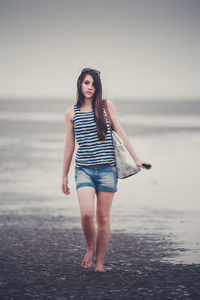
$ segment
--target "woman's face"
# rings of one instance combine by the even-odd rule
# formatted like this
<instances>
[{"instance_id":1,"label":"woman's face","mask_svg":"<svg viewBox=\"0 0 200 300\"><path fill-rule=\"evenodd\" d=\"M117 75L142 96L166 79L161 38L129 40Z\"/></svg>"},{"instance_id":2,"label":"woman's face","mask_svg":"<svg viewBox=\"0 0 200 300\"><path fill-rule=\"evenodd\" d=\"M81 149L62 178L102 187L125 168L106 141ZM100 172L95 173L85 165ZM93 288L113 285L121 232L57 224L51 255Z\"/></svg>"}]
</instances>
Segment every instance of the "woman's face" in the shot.
<instances>
[{"instance_id":1,"label":"woman's face","mask_svg":"<svg viewBox=\"0 0 200 300\"><path fill-rule=\"evenodd\" d=\"M82 83L81 90L82 90L82 94L83 94L85 98L92 98L95 92L94 81L92 76L88 74L87 73Z\"/></svg>"}]
</instances>

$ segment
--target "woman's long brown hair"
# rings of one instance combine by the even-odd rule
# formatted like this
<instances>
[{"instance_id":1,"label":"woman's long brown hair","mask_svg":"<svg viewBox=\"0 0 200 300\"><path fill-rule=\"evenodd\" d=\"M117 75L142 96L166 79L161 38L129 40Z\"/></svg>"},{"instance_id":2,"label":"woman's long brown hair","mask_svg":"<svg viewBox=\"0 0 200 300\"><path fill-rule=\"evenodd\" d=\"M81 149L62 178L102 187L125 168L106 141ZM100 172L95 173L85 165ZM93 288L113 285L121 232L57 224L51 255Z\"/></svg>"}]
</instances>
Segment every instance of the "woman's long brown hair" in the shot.
<instances>
[{"instance_id":1,"label":"woman's long brown hair","mask_svg":"<svg viewBox=\"0 0 200 300\"><path fill-rule=\"evenodd\" d=\"M88 69L87 71L82 71L77 81L77 100L76 104L79 109L84 103L84 96L81 89L83 80L87 74L91 75L94 81L95 92L92 101L92 107L94 114L94 119L96 123L97 135L98 133L99 140L106 140L107 126L103 111L104 101L106 101L102 99L102 86L101 82L100 75L97 71L92 69Z\"/></svg>"}]
</instances>

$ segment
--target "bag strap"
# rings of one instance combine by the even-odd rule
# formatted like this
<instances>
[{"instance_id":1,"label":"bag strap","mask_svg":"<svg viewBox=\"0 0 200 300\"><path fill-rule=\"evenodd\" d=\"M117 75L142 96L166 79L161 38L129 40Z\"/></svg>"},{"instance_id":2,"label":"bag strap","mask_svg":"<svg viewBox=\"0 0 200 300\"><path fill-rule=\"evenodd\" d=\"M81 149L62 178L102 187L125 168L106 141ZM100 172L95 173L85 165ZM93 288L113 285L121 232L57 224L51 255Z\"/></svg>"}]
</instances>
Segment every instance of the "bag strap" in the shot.
<instances>
[{"instance_id":1,"label":"bag strap","mask_svg":"<svg viewBox=\"0 0 200 300\"><path fill-rule=\"evenodd\" d=\"M113 130L112 121L111 120L110 113L108 109L107 102L107 100L103 100L104 107L108 118L109 126L110 124L110 129Z\"/></svg>"}]
</instances>

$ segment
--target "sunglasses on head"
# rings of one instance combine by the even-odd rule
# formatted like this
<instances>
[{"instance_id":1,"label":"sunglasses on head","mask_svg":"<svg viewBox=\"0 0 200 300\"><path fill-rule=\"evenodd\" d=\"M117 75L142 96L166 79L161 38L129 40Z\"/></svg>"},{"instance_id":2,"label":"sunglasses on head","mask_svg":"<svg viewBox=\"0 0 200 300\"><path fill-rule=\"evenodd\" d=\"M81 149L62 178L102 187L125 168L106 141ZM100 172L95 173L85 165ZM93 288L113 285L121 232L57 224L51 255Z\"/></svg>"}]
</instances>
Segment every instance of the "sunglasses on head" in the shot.
<instances>
[{"instance_id":1,"label":"sunglasses on head","mask_svg":"<svg viewBox=\"0 0 200 300\"><path fill-rule=\"evenodd\" d=\"M101 72L95 69L89 68L84 68L82 71L82 73L91 71L96 72L99 76L101 73Z\"/></svg>"}]
</instances>

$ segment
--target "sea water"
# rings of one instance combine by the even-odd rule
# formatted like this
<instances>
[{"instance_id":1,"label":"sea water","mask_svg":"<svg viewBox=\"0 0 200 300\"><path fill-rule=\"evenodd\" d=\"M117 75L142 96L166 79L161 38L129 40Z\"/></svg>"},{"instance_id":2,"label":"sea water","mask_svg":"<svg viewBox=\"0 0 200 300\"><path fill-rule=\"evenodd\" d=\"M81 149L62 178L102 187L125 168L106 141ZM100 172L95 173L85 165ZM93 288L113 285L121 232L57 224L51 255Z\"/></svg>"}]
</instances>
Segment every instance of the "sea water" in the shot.
<instances>
[{"instance_id":1,"label":"sea water","mask_svg":"<svg viewBox=\"0 0 200 300\"><path fill-rule=\"evenodd\" d=\"M119 230L123 232L153 234L157 233L168 236L186 250L173 260L173 262L200 263L200 241L198 232L200 211L199 177L200 127L200 101L188 100L145 100L129 100L113 100L118 113L118 117L122 127L129 137L135 151L141 159L152 163L152 171L143 170L136 175L124 180L119 180L118 191L114 198L111 213L111 230ZM75 102L67 99L58 100L26 99L17 100L1 99L0 104L1 110L0 119L1 131L0 135L1 169L0 178L1 214L8 213L26 214L31 213L47 214L72 217L72 226L80 226L79 214L79 207L76 195L74 176L74 156L69 175L70 196L64 195L61 191L61 186L63 155L65 140L65 110Z\"/></svg>"}]
</instances>

